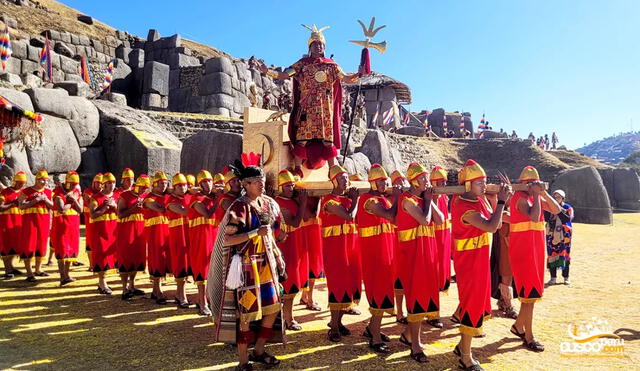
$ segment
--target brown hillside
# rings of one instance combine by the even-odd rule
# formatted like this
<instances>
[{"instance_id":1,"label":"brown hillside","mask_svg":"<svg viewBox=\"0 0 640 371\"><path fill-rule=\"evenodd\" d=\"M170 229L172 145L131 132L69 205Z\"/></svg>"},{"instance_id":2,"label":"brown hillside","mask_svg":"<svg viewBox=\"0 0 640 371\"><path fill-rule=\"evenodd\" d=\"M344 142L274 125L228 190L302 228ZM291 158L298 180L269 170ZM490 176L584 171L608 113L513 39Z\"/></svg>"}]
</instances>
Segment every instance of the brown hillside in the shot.
<instances>
[{"instance_id":1,"label":"brown hillside","mask_svg":"<svg viewBox=\"0 0 640 371\"><path fill-rule=\"evenodd\" d=\"M589 165L598 168L610 168L611 166L602 163L590 157L575 151L567 150L560 150L554 151L547 152L554 156L563 162L573 167L585 166Z\"/></svg>"},{"instance_id":2,"label":"brown hillside","mask_svg":"<svg viewBox=\"0 0 640 371\"><path fill-rule=\"evenodd\" d=\"M32 3L41 5L44 9L31 6L19 6L9 3L3 3L3 7L2 12L17 20L18 24L18 30L11 30L11 36L17 38L25 38L29 35L39 35L42 31L50 29L66 31L76 34L82 34L94 39L104 42L109 34L113 37L116 29L97 20L94 15L88 14L94 18L94 25L89 25L77 20L77 16L84 13L53 0L31 0ZM183 44L194 52L194 55L199 55L207 57L228 56L229 55L213 47L182 38Z\"/></svg>"}]
</instances>

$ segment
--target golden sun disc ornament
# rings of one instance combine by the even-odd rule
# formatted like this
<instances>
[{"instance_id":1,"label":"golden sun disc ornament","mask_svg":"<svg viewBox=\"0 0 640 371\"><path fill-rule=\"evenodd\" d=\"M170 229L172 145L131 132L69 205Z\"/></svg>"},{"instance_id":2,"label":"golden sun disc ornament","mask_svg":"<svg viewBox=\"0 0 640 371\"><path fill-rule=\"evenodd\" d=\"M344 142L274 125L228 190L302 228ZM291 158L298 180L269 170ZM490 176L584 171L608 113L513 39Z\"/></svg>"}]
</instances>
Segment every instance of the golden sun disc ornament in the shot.
<instances>
[{"instance_id":1,"label":"golden sun disc ornament","mask_svg":"<svg viewBox=\"0 0 640 371\"><path fill-rule=\"evenodd\" d=\"M314 79L318 82L323 82L327 81L327 77L328 79L326 72L322 71L317 71L314 76Z\"/></svg>"}]
</instances>

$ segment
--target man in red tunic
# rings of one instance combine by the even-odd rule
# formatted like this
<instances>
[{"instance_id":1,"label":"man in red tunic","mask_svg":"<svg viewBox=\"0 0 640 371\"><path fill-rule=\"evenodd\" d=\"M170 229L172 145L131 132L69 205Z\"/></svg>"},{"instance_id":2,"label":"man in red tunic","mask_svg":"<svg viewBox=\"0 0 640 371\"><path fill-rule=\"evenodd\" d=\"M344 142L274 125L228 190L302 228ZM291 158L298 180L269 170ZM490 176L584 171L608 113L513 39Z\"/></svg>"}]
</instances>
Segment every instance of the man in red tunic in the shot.
<instances>
[{"instance_id":1,"label":"man in red tunic","mask_svg":"<svg viewBox=\"0 0 640 371\"><path fill-rule=\"evenodd\" d=\"M221 223L229 206L239 197L242 189L242 184L233 169L227 166L223 171L225 188L225 192L217 197L216 202L217 206L215 214L216 223L219 224Z\"/></svg>"},{"instance_id":2,"label":"man in red tunic","mask_svg":"<svg viewBox=\"0 0 640 371\"><path fill-rule=\"evenodd\" d=\"M53 224L51 236L52 244L58 264L60 276L60 285L63 286L76 280L69 276L70 265L73 261L77 260L79 248L80 236L80 215L82 211L83 204L81 191L78 186L79 182L79 176L75 171L69 170L66 175L64 185L57 187L54 191L54 203Z\"/></svg>"},{"instance_id":3,"label":"man in red tunic","mask_svg":"<svg viewBox=\"0 0 640 371\"><path fill-rule=\"evenodd\" d=\"M450 285L451 273L451 223L449 213L448 196L444 194L435 196L434 202L443 215L444 220L442 224L435 224L435 234L438 251L438 264L439 286L440 291L446 293ZM447 177L447 172L441 166L435 166L432 170L430 176L430 183L434 186L442 186L446 185ZM443 323L439 318L428 320L428 323L432 326L438 328L443 328Z\"/></svg>"},{"instance_id":4,"label":"man in red tunic","mask_svg":"<svg viewBox=\"0 0 640 371\"><path fill-rule=\"evenodd\" d=\"M178 308L185 309L189 307L189 303L187 299L185 287L185 280L189 274L188 249L187 243L188 237L188 231L187 206L185 198L187 191L188 183L185 175L181 173L177 173L172 177L173 193L168 196L167 200L166 213L169 225L169 245L171 265L171 270L177 284L176 293L176 300Z\"/></svg>"},{"instance_id":5,"label":"man in red tunic","mask_svg":"<svg viewBox=\"0 0 640 371\"><path fill-rule=\"evenodd\" d=\"M22 236L26 239L24 249L21 254L26 269L28 282L36 282L35 276L48 276L48 273L42 271L41 268L42 259L46 256L47 248L50 232L51 220L50 211L53 207L52 195L52 191L46 187L49 176L46 170L39 170L36 175L35 185L24 189L19 197L19 207L22 211ZM35 273L32 272L31 265L31 259L35 257Z\"/></svg>"},{"instance_id":6,"label":"man in red tunic","mask_svg":"<svg viewBox=\"0 0 640 371\"><path fill-rule=\"evenodd\" d=\"M262 62L259 66L261 72L275 79L285 80L293 77L293 106L288 127L295 160L295 173L300 175L300 167L306 159L306 167L312 169L322 167L325 161L329 161L330 166L335 163L335 159L341 146L340 128L342 119L342 82L352 83L358 80L359 74L346 75L338 65L331 58L325 58L325 39L322 32L326 27L319 29L314 24L312 27L304 26L312 32L308 42L308 54L288 68L281 72L270 71Z\"/></svg>"},{"instance_id":7,"label":"man in red tunic","mask_svg":"<svg viewBox=\"0 0 640 371\"><path fill-rule=\"evenodd\" d=\"M145 237L148 249L148 265L149 275L153 283L153 289L151 297L158 304L163 305L167 303L161 288L161 279L165 278L167 272L169 272L169 254L168 237L169 233L168 220L166 216L166 192L168 185L168 178L164 172L158 170L153 178L153 188L143 201L143 211L145 222Z\"/></svg>"},{"instance_id":8,"label":"man in red tunic","mask_svg":"<svg viewBox=\"0 0 640 371\"><path fill-rule=\"evenodd\" d=\"M359 199L356 219L359 233L361 250L361 259L365 289L369 305L369 310L372 316L368 325L363 335L370 338L369 346L375 351L381 353L390 353L390 348L384 343L389 341L389 337L380 332L382 317L385 313L394 314L394 278L393 261L395 232L393 224L397 209L397 204L392 204L385 194L390 185L390 180L384 168L378 164L374 164L369 171L368 178L371 187L369 192L362 195Z\"/></svg>"},{"instance_id":9,"label":"man in red tunic","mask_svg":"<svg viewBox=\"0 0 640 371\"><path fill-rule=\"evenodd\" d=\"M22 214L19 208L19 203L18 199L27 180L26 174L21 171L14 175L12 185L4 189L0 192L0 255L3 261L5 269L5 273L4 278L10 278L23 273L13 266L13 258L20 255L21 250L23 247L21 243Z\"/></svg>"},{"instance_id":10,"label":"man in red tunic","mask_svg":"<svg viewBox=\"0 0 640 371\"><path fill-rule=\"evenodd\" d=\"M142 208L144 197L139 193L148 187L148 177L143 174L138 179L134 187L129 190L122 192L119 196L117 207L118 222L117 227L117 259L116 263L120 274L122 287L122 300L129 300L135 296L143 296L145 292L135 287L135 277L137 273L145 271L146 253L146 240L144 234L145 221Z\"/></svg>"},{"instance_id":11,"label":"man in red tunic","mask_svg":"<svg viewBox=\"0 0 640 371\"><path fill-rule=\"evenodd\" d=\"M321 223L319 217L319 211L320 199L316 197L307 196L307 205L303 211L303 220L300 226L303 241L308 259L308 286L304 288L300 300L300 304L305 305L308 310L317 311L322 311L321 307L313 300L314 287L316 282L325 278L323 259L323 248L322 244Z\"/></svg>"},{"instance_id":12,"label":"man in red tunic","mask_svg":"<svg viewBox=\"0 0 640 371\"><path fill-rule=\"evenodd\" d=\"M91 187L87 188L83 191L83 209L85 229L85 249L87 253L89 264L89 271L92 271L93 267L91 253L91 249L92 237L91 235L92 229L90 221L90 214L89 207L90 201L93 195L101 192L102 188L102 178L103 174L99 173L94 176L92 182Z\"/></svg>"},{"instance_id":13,"label":"man in red tunic","mask_svg":"<svg viewBox=\"0 0 640 371\"><path fill-rule=\"evenodd\" d=\"M394 257L393 261L394 265L393 267L394 271L394 290L396 310L396 322L407 325L408 323L406 316L404 314L404 292L399 274L400 273L399 260L396 258L398 254L397 227L397 224L394 220L394 232L395 236L394 241ZM404 189L409 189L409 184L404 175L399 170L395 170L391 175L391 183L394 190L403 194Z\"/></svg>"},{"instance_id":14,"label":"man in red tunic","mask_svg":"<svg viewBox=\"0 0 640 371\"><path fill-rule=\"evenodd\" d=\"M115 191L118 196L118 198L121 193L132 190L133 186L134 186L135 174L132 169L128 168L125 168L122 173L121 178L121 184L120 188L116 189Z\"/></svg>"},{"instance_id":15,"label":"man in red tunic","mask_svg":"<svg viewBox=\"0 0 640 371\"><path fill-rule=\"evenodd\" d=\"M208 170L201 170L197 175L197 187L193 188L200 191L192 195L190 201L188 212L189 226L189 234L190 264L193 276L198 289L198 314L210 317L211 313L206 296L206 282L211 256L215 241L218 229L214 215L216 210L215 195L213 192L213 178Z\"/></svg>"},{"instance_id":16,"label":"man in red tunic","mask_svg":"<svg viewBox=\"0 0 640 371\"><path fill-rule=\"evenodd\" d=\"M490 295L491 291L491 284L489 258L490 233L494 233L500 226L505 203L511 197L511 188L507 185L503 185L498 195L497 210L493 210L485 197L486 185L486 175L482 167L473 160L469 160L459 174L459 183L465 185L465 193L453 199L451 209L454 265L457 276L457 284L459 296L459 311L461 340L454 350L454 354L460 357L459 365L462 369L478 371L483 370L471 354L471 342L472 338L483 334L483 326L484 320L490 317L491 311Z\"/></svg>"},{"instance_id":17,"label":"man in red tunic","mask_svg":"<svg viewBox=\"0 0 640 371\"><path fill-rule=\"evenodd\" d=\"M278 175L278 186L280 194L275 199L279 206L284 219L280 224L280 229L286 234L286 238L277 245L282 252L286 266L287 280L282 283L284 292L283 314L286 330L300 331L303 327L293 318L293 302L296 295L308 284L308 258L300 226L306 206L307 194L303 189L296 192L296 181L292 173L287 170L282 170Z\"/></svg>"},{"instance_id":18,"label":"man in red tunic","mask_svg":"<svg viewBox=\"0 0 640 371\"><path fill-rule=\"evenodd\" d=\"M525 348L537 352L543 352L545 347L534 338L532 326L534 303L542 298L544 286L545 256L546 243L545 239L544 210L556 215L561 209L555 200L545 189L536 169L532 166L526 166L519 176L519 182L528 184L528 192L519 191L515 193L511 201L510 213L509 255L515 283L521 305L518 317L511 329L511 333L523 339Z\"/></svg>"},{"instance_id":19,"label":"man in red tunic","mask_svg":"<svg viewBox=\"0 0 640 371\"><path fill-rule=\"evenodd\" d=\"M92 230L91 237L93 272L98 274L99 281L98 286L99 293L105 295L111 295L112 291L106 282L105 274L116 271L116 255L117 249L116 242L117 220L117 203L115 197L115 188L116 180L114 175L110 173L105 173L102 177L102 191L94 194L89 203L90 221Z\"/></svg>"},{"instance_id":20,"label":"man in red tunic","mask_svg":"<svg viewBox=\"0 0 640 371\"><path fill-rule=\"evenodd\" d=\"M357 268L359 262L352 260L352 251L356 248L357 238L357 226L355 222L355 214L359 194L356 188L349 188L348 172L339 165L333 165L329 171L329 178L333 185L332 192L322 198L320 206L320 217L322 221L323 255L329 295L329 306L331 313L330 329L328 335L330 341L339 342L343 336L352 334L341 322L343 314L357 304L356 299L356 289L362 282L353 282L353 270Z\"/></svg>"},{"instance_id":21,"label":"man in red tunic","mask_svg":"<svg viewBox=\"0 0 640 371\"><path fill-rule=\"evenodd\" d=\"M427 362L427 357L423 351L420 338L422 320L439 318L439 295L437 249L434 224L442 224L443 216L434 203L432 190L428 177L428 171L421 164L411 163L407 171L407 178L411 185L409 191L401 195L398 204L397 222L398 254L401 281L404 289L408 313L407 319L409 324L401 336L400 341L411 347L410 357L420 363Z\"/></svg>"}]
</instances>

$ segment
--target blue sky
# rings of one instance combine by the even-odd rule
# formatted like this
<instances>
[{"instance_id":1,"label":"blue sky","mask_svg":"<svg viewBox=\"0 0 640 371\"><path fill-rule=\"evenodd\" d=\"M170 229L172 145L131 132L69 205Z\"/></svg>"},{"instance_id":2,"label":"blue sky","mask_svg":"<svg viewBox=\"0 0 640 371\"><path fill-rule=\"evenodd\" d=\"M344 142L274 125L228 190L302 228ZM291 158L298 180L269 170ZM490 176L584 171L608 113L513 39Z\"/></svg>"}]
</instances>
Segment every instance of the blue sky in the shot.
<instances>
[{"instance_id":1,"label":"blue sky","mask_svg":"<svg viewBox=\"0 0 640 371\"><path fill-rule=\"evenodd\" d=\"M307 31L299 24L331 25L325 33L327 50L346 71L356 70L360 49L346 40L363 38L356 19L367 21L375 15L378 23L388 25L376 37L377 41L387 40L388 50L384 55L372 51L372 68L406 83L412 90L413 102L409 108L414 111L443 107L448 111L463 110L471 113L476 124L484 112L494 129L515 130L522 137L532 131L537 135L556 131L562 143L572 149L613 134L640 128L640 0L556 0L382 1L235 1L203 0L169 1L115 0L107 1L66 0L62 2L114 27L146 38L148 28L157 28L164 37L178 32L184 37L219 48L236 57L260 56L269 64L288 66L306 52Z\"/></svg>"}]
</instances>

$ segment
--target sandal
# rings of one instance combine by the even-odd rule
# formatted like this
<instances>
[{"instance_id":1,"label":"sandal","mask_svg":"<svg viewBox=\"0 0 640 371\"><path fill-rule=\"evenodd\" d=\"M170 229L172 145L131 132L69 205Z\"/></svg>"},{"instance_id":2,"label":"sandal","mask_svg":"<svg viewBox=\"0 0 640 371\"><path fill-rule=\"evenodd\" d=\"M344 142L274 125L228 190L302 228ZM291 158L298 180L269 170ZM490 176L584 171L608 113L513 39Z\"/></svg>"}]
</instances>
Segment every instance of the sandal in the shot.
<instances>
[{"instance_id":1,"label":"sandal","mask_svg":"<svg viewBox=\"0 0 640 371\"><path fill-rule=\"evenodd\" d=\"M17 275L22 275L23 273L23 272L19 270L14 268L11 272L9 272L10 274Z\"/></svg>"},{"instance_id":2,"label":"sandal","mask_svg":"<svg viewBox=\"0 0 640 371\"><path fill-rule=\"evenodd\" d=\"M361 313L361 311L359 309L355 308L350 308L349 310L345 311L344 310L344 314L349 315L360 315Z\"/></svg>"},{"instance_id":3,"label":"sandal","mask_svg":"<svg viewBox=\"0 0 640 371\"><path fill-rule=\"evenodd\" d=\"M431 326L435 328L442 329L444 326L442 322L439 318L435 318L437 319L432 319L427 321L427 323Z\"/></svg>"},{"instance_id":4,"label":"sandal","mask_svg":"<svg viewBox=\"0 0 640 371\"><path fill-rule=\"evenodd\" d=\"M455 324L460 324L460 320L454 313L450 318L451 322Z\"/></svg>"},{"instance_id":5,"label":"sandal","mask_svg":"<svg viewBox=\"0 0 640 371\"><path fill-rule=\"evenodd\" d=\"M298 331L302 330L302 327L297 321L293 320L289 323L286 323L285 321L285 326L286 330Z\"/></svg>"},{"instance_id":6,"label":"sandal","mask_svg":"<svg viewBox=\"0 0 640 371\"><path fill-rule=\"evenodd\" d=\"M328 339L333 342L340 342L341 340L341 335L339 331L328 330Z\"/></svg>"},{"instance_id":7,"label":"sandal","mask_svg":"<svg viewBox=\"0 0 640 371\"><path fill-rule=\"evenodd\" d=\"M484 368L481 367L479 363L473 363L472 365L468 366L460 359L459 362L459 368L466 371L484 371Z\"/></svg>"},{"instance_id":8,"label":"sandal","mask_svg":"<svg viewBox=\"0 0 640 371\"><path fill-rule=\"evenodd\" d=\"M402 317L400 318L396 318L396 322L402 324L407 325L408 323L407 317Z\"/></svg>"},{"instance_id":9,"label":"sandal","mask_svg":"<svg viewBox=\"0 0 640 371\"><path fill-rule=\"evenodd\" d=\"M37 272L36 271L35 276L44 277L51 276L48 273L44 272Z\"/></svg>"},{"instance_id":10,"label":"sandal","mask_svg":"<svg viewBox=\"0 0 640 371\"><path fill-rule=\"evenodd\" d=\"M339 324L339 325L338 329L341 336L349 336L351 335L351 331L342 324ZM331 323L327 323L327 327L331 327Z\"/></svg>"},{"instance_id":11,"label":"sandal","mask_svg":"<svg viewBox=\"0 0 640 371\"><path fill-rule=\"evenodd\" d=\"M453 354L457 356L457 357L461 357L461 352L459 347L459 343L458 345L456 345L453 351Z\"/></svg>"},{"instance_id":12,"label":"sandal","mask_svg":"<svg viewBox=\"0 0 640 371\"><path fill-rule=\"evenodd\" d=\"M391 352L391 350L384 342L376 344L373 344L373 340L372 339L369 343L369 347L377 353L382 353L387 354Z\"/></svg>"},{"instance_id":13,"label":"sandal","mask_svg":"<svg viewBox=\"0 0 640 371\"><path fill-rule=\"evenodd\" d=\"M33 276L29 276L25 279L27 282L34 283L37 281L35 277Z\"/></svg>"},{"instance_id":14,"label":"sandal","mask_svg":"<svg viewBox=\"0 0 640 371\"><path fill-rule=\"evenodd\" d=\"M240 365L236 366L235 369L235 370L240 371L253 371L253 367L252 364L247 362L247 363Z\"/></svg>"},{"instance_id":15,"label":"sandal","mask_svg":"<svg viewBox=\"0 0 640 371\"><path fill-rule=\"evenodd\" d=\"M308 303L307 302L306 307L308 310L316 311L320 311L322 310L320 306L316 303Z\"/></svg>"},{"instance_id":16,"label":"sandal","mask_svg":"<svg viewBox=\"0 0 640 371\"><path fill-rule=\"evenodd\" d=\"M155 300L156 304L162 305L166 305L167 303L167 299L163 297L157 297Z\"/></svg>"},{"instance_id":17,"label":"sandal","mask_svg":"<svg viewBox=\"0 0 640 371\"><path fill-rule=\"evenodd\" d=\"M422 351L415 353L411 353L410 356L411 358L420 363L425 363L428 361L428 357L426 355L423 351Z\"/></svg>"},{"instance_id":18,"label":"sandal","mask_svg":"<svg viewBox=\"0 0 640 371\"><path fill-rule=\"evenodd\" d=\"M98 292L103 295L112 295L112 290L109 288L104 288L98 287Z\"/></svg>"},{"instance_id":19,"label":"sandal","mask_svg":"<svg viewBox=\"0 0 640 371\"><path fill-rule=\"evenodd\" d=\"M515 310L513 306L510 307L505 309L504 312L505 317L510 318L515 320L518 316L518 312L516 311Z\"/></svg>"},{"instance_id":20,"label":"sandal","mask_svg":"<svg viewBox=\"0 0 640 371\"><path fill-rule=\"evenodd\" d=\"M544 347L541 343L536 340L534 340L528 343L526 342L528 341L524 340L523 344L526 348L535 352L543 352L545 348Z\"/></svg>"},{"instance_id":21,"label":"sandal","mask_svg":"<svg viewBox=\"0 0 640 371\"><path fill-rule=\"evenodd\" d=\"M14 274L10 273L7 273L3 275L3 278L6 279L10 279L14 277Z\"/></svg>"},{"instance_id":22,"label":"sandal","mask_svg":"<svg viewBox=\"0 0 640 371\"><path fill-rule=\"evenodd\" d=\"M68 279L64 279L60 281L60 285L61 287L66 285L72 282L73 282L73 280L69 278Z\"/></svg>"},{"instance_id":23,"label":"sandal","mask_svg":"<svg viewBox=\"0 0 640 371\"><path fill-rule=\"evenodd\" d=\"M403 344L409 346L411 346L412 343L408 341L403 332L400 336L399 341Z\"/></svg>"},{"instance_id":24,"label":"sandal","mask_svg":"<svg viewBox=\"0 0 640 371\"><path fill-rule=\"evenodd\" d=\"M516 329L515 324L511 326L510 331L512 334L524 340L525 336L525 332L520 333L517 329Z\"/></svg>"},{"instance_id":25,"label":"sandal","mask_svg":"<svg viewBox=\"0 0 640 371\"><path fill-rule=\"evenodd\" d=\"M365 330L362 335L364 337L372 339L372 334L368 326L365 329ZM381 332L380 331L380 336L382 341L385 342L389 342L392 340L387 335Z\"/></svg>"},{"instance_id":26,"label":"sandal","mask_svg":"<svg viewBox=\"0 0 640 371\"><path fill-rule=\"evenodd\" d=\"M144 291L143 291L139 289L135 288L129 291L135 296L141 296L145 295Z\"/></svg>"},{"instance_id":27,"label":"sandal","mask_svg":"<svg viewBox=\"0 0 640 371\"><path fill-rule=\"evenodd\" d=\"M256 355L255 352L252 352L249 357L249 360L253 362L257 362L262 363L269 366L276 366L281 363L280 362L276 357L271 355L265 351L260 355Z\"/></svg>"}]
</instances>

